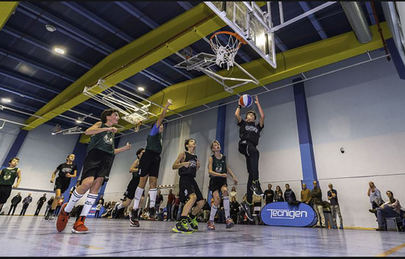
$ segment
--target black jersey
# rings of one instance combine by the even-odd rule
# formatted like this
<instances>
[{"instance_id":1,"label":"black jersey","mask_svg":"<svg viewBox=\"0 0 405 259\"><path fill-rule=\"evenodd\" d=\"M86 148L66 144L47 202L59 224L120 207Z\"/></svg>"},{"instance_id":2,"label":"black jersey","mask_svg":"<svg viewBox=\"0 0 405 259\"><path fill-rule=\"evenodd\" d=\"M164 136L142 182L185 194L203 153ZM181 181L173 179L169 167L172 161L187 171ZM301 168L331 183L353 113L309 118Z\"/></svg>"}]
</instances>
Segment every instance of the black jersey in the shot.
<instances>
[{"instance_id":1,"label":"black jersey","mask_svg":"<svg viewBox=\"0 0 405 259\"><path fill-rule=\"evenodd\" d=\"M184 167L179 168L178 172L180 176L190 176L194 177L196 176L197 166L197 156L186 151L185 154L185 160L182 162L190 162L190 163L189 167Z\"/></svg>"},{"instance_id":2,"label":"black jersey","mask_svg":"<svg viewBox=\"0 0 405 259\"><path fill-rule=\"evenodd\" d=\"M70 179L66 177L67 172L68 173L72 175L75 170L77 170L77 168L75 164L71 164L63 163L57 167L57 171L58 177L62 178L63 179Z\"/></svg>"},{"instance_id":3,"label":"black jersey","mask_svg":"<svg viewBox=\"0 0 405 259\"><path fill-rule=\"evenodd\" d=\"M260 126L260 123L255 124L255 122L246 122L246 121L242 119L237 125L240 127L239 133L241 141L242 140L246 140L250 142L256 146L258 143L260 135L260 131L264 128Z\"/></svg>"}]
</instances>

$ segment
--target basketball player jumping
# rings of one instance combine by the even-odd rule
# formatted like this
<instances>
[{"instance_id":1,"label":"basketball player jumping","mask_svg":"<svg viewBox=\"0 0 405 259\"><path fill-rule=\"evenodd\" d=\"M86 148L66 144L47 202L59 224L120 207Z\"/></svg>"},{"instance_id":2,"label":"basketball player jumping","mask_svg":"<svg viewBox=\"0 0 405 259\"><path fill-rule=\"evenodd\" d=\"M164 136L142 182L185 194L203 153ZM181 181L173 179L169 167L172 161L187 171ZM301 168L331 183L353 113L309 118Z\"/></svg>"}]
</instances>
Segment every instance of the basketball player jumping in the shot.
<instances>
[{"instance_id":1,"label":"basketball player jumping","mask_svg":"<svg viewBox=\"0 0 405 259\"><path fill-rule=\"evenodd\" d=\"M254 110L249 110L246 115L245 120L240 116L241 105L240 100L238 106L235 112L235 116L237 120L237 124L239 127L239 133L240 137L239 146L239 152L245 156L246 160L248 174L249 174L247 186L247 203L242 202L241 206L249 220L253 221L250 211L250 207L252 204L252 196L253 192L257 195L262 196L263 194L259 181L259 152L256 147L258 144L260 136L260 133L264 126L264 113L260 104L257 95L255 98L255 103L259 111L260 116L259 123L256 123L256 114Z\"/></svg>"},{"instance_id":2,"label":"basketball player jumping","mask_svg":"<svg viewBox=\"0 0 405 259\"><path fill-rule=\"evenodd\" d=\"M144 153L140 159L139 164L139 170L140 180L135 192L134 201L134 206L130 218L130 225L135 227L139 227L138 213L139 203L145 187L146 183L149 177L149 194L150 198L149 209L150 216L152 219L155 215L155 204L157 192L156 185L157 187L157 180L159 172L159 168L161 159L160 155L162 151L162 135L164 128L163 124L163 120L166 115L168 108L172 103L172 100L169 99L157 121L153 126L147 138L147 144Z\"/></svg>"}]
</instances>

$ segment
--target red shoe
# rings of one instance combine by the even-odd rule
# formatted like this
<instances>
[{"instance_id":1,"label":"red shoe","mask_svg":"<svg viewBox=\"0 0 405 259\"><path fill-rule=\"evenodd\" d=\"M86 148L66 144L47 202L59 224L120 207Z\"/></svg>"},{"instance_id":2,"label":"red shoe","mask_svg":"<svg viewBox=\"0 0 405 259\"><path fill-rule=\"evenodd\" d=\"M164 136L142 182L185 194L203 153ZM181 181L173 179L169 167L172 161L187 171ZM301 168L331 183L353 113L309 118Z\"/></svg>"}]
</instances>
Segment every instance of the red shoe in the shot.
<instances>
[{"instance_id":1,"label":"red shoe","mask_svg":"<svg viewBox=\"0 0 405 259\"><path fill-rule=\"evenodd\" d=\"M207 229L210 230L215 230L215 227L214 222L209 220L207 223Z\"/></svg>"},{"instance_id":2,"label":"red shoe","mask_svg":"<svg viewBox=\"0 0 405 259\"><path fill-rule=\"evenodd\" d=\"M86 217L82 216L80 216L78 220L75 223L72 229L72 233L81 234L87 233L88 232L88 228L84 225L84 221Z\"/></svg>"},{"instance_id":3,"label":"red shoe","mask_svg":"<svg viewBox=\"0 0 405 259\"><path fill-rule=\"evenodd\" d=\"M60 210L60 212L57 219L56 226L58 232L62 232L65 228L68 222L70 215L69 217L69 213L65 212L65 210L64 210L67 205L67 203L63 204Z\"/></svg>"}]
</instances>

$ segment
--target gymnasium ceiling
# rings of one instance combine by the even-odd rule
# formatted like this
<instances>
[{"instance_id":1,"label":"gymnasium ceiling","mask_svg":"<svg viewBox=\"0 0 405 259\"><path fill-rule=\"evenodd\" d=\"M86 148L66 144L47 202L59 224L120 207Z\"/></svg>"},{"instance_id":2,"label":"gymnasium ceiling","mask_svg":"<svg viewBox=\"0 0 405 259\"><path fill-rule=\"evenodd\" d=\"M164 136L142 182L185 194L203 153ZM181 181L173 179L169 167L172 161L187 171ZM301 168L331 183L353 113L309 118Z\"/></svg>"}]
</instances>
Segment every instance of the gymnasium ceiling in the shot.
<instances>
[{"instance_id":1,"label":"gymnasium ceiling","mask_svg":"<svg viewBox=\"0 0 405 259\"><path fill-rule=\"evenodd\" d=\"M64 128L76 126L75 118L90 114L95 117L86 118L86 123L94 123L105 106L90 99L81 99L69 94L73 85L100 62L115 51L135 41L139 41L157 33L159 37L167 33L170 38L176 36L176 28L167 28L163 31L158 31L161 26L184 16L177 27L187 22L198 21L196 17L210 11L201 2L139 1L114 2L109 1L36 2L19 2L11 16L0 31L0 96L11 98L12 102L4 105L27 114L17 113L10 110L2 111L22 117L34 128L43 123L59 124ZM340 4L336 3L320 11L276 32L276 52L281 53L350 32L352 29ZM171 47L175 50L168 54L149 57L156 60L146 64L117 85L127 90L135 92L145 98L150 98L173 85L179 85L198 81L203 74L195 71L178 70L172 66L183 60L176 52L177 48L181 49L188 46L173 42ZM325 2L319 1L297 2L283 1L285 21ZM243 46L235 59L240 64L248 63L261 58L248 46ZM218 28L213 31L207 30L209 26L199 23L193 26L209 36L223 26L222 21L212 14L205 23L212 22ZM194 53L203 52L212 53L210 46L200 36L190 41ZM369 2L361 2L369 26L375 24ZM61 110L49 109L45 111L43 107L50 102L63 106L68 101L73 99L77 102ZM272 2L273 16L273 25L280 24L277 2ZM141 49L146 47L137 42L131 50L134 55L145 55ZM380 23L385 21L380 2L375 2ZM66 55L58 55L53 52L55 45L66 49ZM36 122L37 118L26 115L36 113L40 116L48 112L47 119ZM57 31L51 32L46 29L46 25L53 25ZM64 91L64 100L54 99ZM188 15L199 7L197 14ZM192 107L184 105L182 112ZM143 87L146 91L140 92L137 87ZM147 45L154 40L150 39L143 45ZM166 39L155 39L163 43ZM231 30L226 26L223 30Z\"/></svg>"}]
</instances>

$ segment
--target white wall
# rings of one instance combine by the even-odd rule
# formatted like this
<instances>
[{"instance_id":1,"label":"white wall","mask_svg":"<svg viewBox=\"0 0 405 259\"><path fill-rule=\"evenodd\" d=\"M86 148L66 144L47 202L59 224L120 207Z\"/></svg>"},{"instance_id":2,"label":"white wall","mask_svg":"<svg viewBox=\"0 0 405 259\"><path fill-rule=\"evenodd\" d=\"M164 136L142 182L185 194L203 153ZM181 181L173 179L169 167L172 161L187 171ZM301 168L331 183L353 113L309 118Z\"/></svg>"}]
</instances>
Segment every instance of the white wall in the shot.
<instances>
[{"instance_id":1,"label":"white wall","mask_svg":"<svg viewBox=\"0 0 405 259\"><path fill-rule=\"evenodd\" d=\"M47 191L47 200L52 196L54 184L50 183L51 175L58 165L64 162L68 154L72 152L79 135L57 135L53 136L49 133L54 126L44 124L33 130L29 131L17 155L20 159L19 166L22 179L18 189L13 190L10 197L5 205L5 209L9 208L11 199L15 195L20 191L24 199L30 192L33 198L33 202L28 208L26 215L31 215L35 212L37 200ZM6 156L19 131L18 125L13 125L6 123L5 127L0 132L0 147L2 160ZM24 120L20 117L12 116L2 113L0 117L7 118L19 122ZM20 204L16 211L20 212L22 205ZM40 211L44 213L46 205Z\"/></svg>"},{"instance_id":2,"label":"white wall","mask_svg":"<svg viewBox=\"0 0 405 259\"><path fill-rule=\"evenodd\" d=\"M3 162L6 157L20 130L20 126L7 122L6 122L3 127L0 131L0 163L4 163ZM3 112L0 112L0 118L11 120L17 122L23 122L23 119L18 117L12 116ZM3 120L2 122L0 119L0 125L2 125Z\"/></svg>"},{"instance_id":3,"label":"white wall","mask_svg":"<svg viewBox=\"0 0 405 259\"><path fill-rule=\"evenodd\" d=\"M381 60L359 66L306 82L305 86L310 124L312 136L317 173L323 193L323 198L326 199L327 185L331 181L337 191L345 225L349 226L376 227L376 223L374 215L368 212L370 206L367 194L368 182L373 181L383 194L384 199L387 200L385 193L389 189L405 205L405 192L402 184L405 179L405 165L404 161L405 153L405 119L404 115L405 105L405 82L399 79L392 61ZM344 147L346 152L342 155L339 147Z\"/></svg>"}]
</instances>

